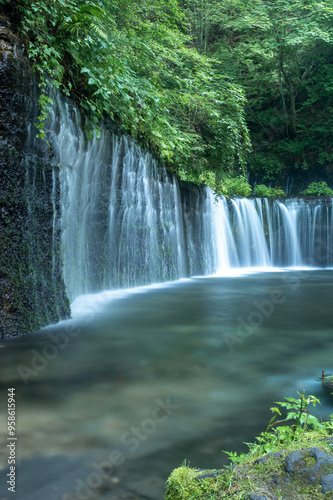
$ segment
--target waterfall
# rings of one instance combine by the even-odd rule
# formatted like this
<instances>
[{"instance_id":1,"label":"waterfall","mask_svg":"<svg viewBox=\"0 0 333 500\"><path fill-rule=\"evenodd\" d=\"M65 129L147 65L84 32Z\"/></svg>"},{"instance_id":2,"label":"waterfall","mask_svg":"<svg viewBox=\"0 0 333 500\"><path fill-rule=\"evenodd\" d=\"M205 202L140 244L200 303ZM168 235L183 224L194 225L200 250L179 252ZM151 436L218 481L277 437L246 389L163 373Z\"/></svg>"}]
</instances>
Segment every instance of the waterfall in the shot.
<instances>
[{"instance_id":1,"label":"waterfall","mask_svg":"<svg viewBox=\"0 0 333 500\"><path fill-rule=\"evenodd\" d=\"M215 217L215 227L221 227L220 231L224 233L224 242L230 242L226 246L219 245L219 266L218 270L221 274L230 267L258 267L262 268L283 267L333 267L333 199L327 200L306 201L302 199L290 199L283 201L260 199L231 199L228 212L220 202L218 212ZM227 218L228 224L221 225L220 220L221 216L219 212L223 212L223 218ZM234 263L230 265L234 257Z\"/></svg>"},{"instance_id":2,"label":"waterfall","mask_svg":"<svg viewBox=\"0 0 333 500\"><path fill-rule=\"evenodd\" d=\"M61 192L63 274L70 300L80 295L107 289L125 288L177 279L188 276L215 274L222 274L233 268L261 268L306 266L325 267L333 266L333 199L307 202L301 199L290 199L283 201L260 199L227 199L215 196L209 188L181 182L162 165L125 135L118 134L104 126L99 139L87 140L79 112L58 95L55 99L55 108L50 117L49 131L59 169Z\"/></svg>"},{"instance_id":3,"label":"waterfall","mask_svg":"<svg viewBox=\"0 0 333 500\"><path fill-rule=\"evenodd\" d=\"M179 184L176 178L154 159L150 153L144 151L126 136L116 134L103 127L100 139L86 140L78 112L67 103L56 97L56 108L50 119L50 128L60 167L62 218L62 249L64 260L64 277L70 299L81 294L105 289L130 287L176 279L188 275L187 268L194 269L193 263L186 263L185 239L191 230L184 226ZM196 259L202 245L199 240L193 246L193 259ZM207 269L203 267L198 272L205 273ZM213 272L214 266L207 266ZM207 248L204 255L211 251Z\"/></svg>"},{"instance_id":4,"label":"waterfall","mask_svg":"<svg viewBox=\"0 0 333 500\"><path fill-rule=\"evenodd\" d=\"M264 224L262 210L262 206L259 200L236 199L238 200L232 200L233 207L235 214L235 231L237 231L237 235L239 251L239 260L241 267L261 266L264 267L271 265L264 232Z\"/></svg>"}]
</instances>

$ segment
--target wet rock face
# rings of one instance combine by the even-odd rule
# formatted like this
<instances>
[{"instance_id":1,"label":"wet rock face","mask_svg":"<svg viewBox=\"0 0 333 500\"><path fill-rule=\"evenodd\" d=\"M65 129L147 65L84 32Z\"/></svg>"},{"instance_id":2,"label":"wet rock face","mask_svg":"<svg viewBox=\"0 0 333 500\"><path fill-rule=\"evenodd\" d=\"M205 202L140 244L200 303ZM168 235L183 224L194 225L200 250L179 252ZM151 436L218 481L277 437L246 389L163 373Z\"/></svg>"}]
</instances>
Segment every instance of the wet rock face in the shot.
<instances>
[{"instance_id":1,"label":"wet rock face","mask_svg":"<svg viewBox=\"0 0 333 500\"><path fill-rule=\"evenodd\" d=\"M43 326L69 316L70 312L62 278L59 248L60 237L59 216L59 187L57 170L52 164L52 151L45 141L37 140L34 124L37 120L38 106L37 89L29 63L25 56L22 42L15 32L9 19L0 13L0 337L10 337L37 330Z\"/></svg>"}]
</instances>

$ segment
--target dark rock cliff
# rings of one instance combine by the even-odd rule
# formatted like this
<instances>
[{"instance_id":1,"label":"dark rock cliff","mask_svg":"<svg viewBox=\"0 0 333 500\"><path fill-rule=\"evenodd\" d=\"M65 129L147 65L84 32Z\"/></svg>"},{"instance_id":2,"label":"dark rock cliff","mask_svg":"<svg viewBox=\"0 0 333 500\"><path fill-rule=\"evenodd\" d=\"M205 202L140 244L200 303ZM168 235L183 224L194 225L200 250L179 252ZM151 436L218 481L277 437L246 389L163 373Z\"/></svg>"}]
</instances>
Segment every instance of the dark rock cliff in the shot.
<instances>
[{"instance_id":1,"label":"dark rock cliff","mask_svg":"<svg viewBox=\"0 0 333 500\"><path fill-rule=\"evenodd\" d=\"M61 271L62 266L60 257L59 196L59 187L57 167L52 165L53 152L46 142L36 138L36 130L33 124L37 122L38 102L37 90L29 63L24 54L22 43L16 34L9 19L0 13L0 337L15 336L36 330L47 324L56 322L60 319L69 317L70 310Z\"/></svg>"}]
</instances>

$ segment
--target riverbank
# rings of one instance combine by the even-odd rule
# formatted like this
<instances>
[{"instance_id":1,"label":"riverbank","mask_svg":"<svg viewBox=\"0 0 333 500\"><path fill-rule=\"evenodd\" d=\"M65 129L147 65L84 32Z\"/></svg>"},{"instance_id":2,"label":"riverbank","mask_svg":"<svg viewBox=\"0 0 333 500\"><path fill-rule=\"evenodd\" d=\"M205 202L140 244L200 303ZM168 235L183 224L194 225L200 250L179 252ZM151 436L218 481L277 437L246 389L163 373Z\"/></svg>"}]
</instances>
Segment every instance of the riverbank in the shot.
<instances>
[{"instance_id":1,"label":"riverbank","mask_svg":"<svg viewBox=\"0 0 333 500\"><path fill-rule=\"evenodd\" d=\"M165 500L186 500L203 499L216 500L225 498L243 500L269 500L273 499L294 500L315 500L332 498L333 492L333 437L329 434L332 430L332 422L324 429L308 432L286 445L284 440L278 439L276 433L271 434L270 446L272 451L262 454L262 444L250 444L250 453L239 456L235 453L233 463L228 467L218 470L201 470L190 468L186 464L174 470L168 479Z\"/></svg>"}]
</instances>

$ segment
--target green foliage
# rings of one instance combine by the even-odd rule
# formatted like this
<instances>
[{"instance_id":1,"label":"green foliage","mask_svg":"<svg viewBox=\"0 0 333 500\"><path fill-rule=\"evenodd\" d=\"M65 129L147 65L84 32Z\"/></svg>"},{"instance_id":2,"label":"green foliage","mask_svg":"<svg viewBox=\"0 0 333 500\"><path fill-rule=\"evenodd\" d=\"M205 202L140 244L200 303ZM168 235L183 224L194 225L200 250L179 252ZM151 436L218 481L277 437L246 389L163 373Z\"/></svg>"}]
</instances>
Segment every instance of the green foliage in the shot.
<instances>
[{"instance_id":1,"label":"green foliage","mask_svg":"<svg viewBox=\"0 0 333 500\"><path fill-rule=\"evenodd\" d=\"M252 194L252 189L251 185L247 181L247 179L243 176L238 176L231 178L223 178L215 187L216 192L225 196L230 197L236 196L237 197L248 197Z\"/></svg>"},{"instance_id":2,"label":"green foliage","mask_svg":"<svg viewBox=\"0 0 333 500\"><path fill-rule=\"evenodd\" d=\"M249 170L255 174L259 174L264 182L277 181L283 173L285 171L287 163L283 161L282 162L283 158L279 157L279 153L276 144L274 146L270 144L262 142L261 146L261 150L256 152L250 155L248 163L249 166Z\"/></svg>"},{"instance_id":3,"label":"green foliage","mask_svg":"<svg viewBox=\"0 0 333 500\"><path fill-rule=\"evenodd\" d=\"M22 32L30 37L28 52L40 77L41 96L40 101L39 136L44 137L43 123L52 104L48 92L48 85L61 88L67 95L71 95L91 116L91 126L95 127L95 135L99 134L98 122L106 116L111 117L122 130L144 145L175 170L184 178L197 181L202 173L217 172L245 168L245 158L250 146L244 115L245 98L241 88L224 77L219 62L198 53L191 45L191 38L185 32L185 17L176 0L132 0L94 0L87 2L80 0L33 0L21 0Z\"/></svg>"},{"instance_id":4,"label":"green foliage","mask_svg":"<svg viewBox=\"0 0 333 500\"><path fill-rule=\"evenodd\" d=\"M319 405L320 403L319 399L312 395L305 397L305 390L301 395L298 391L299 398L285 398L286 401L274 403L280 407L272 407L271 410L274 415L271 419L268 425L267 430L271 429L279 423L294 420L295 424L291 425L290 429L292 432L292 439L296 439L296 433L302 426L302 436L309 425L314 429L323 428L323 424L314 416L309 414L307 408L311 403L314 408L318 402ZM287 417L281 420L276 420L281 414L281 408L288 410ZM275 431L280 428L279 426Z\"/></svg>"},{"instance_id":5,"label":"green foliage","mask_svg":"<svg viewBox=\"0 0 333 500\"><path fill-rule=\"evenodd\" d=\"M291 483L283 481L286 477L284 457L291 451L309 448L315 446L331 454L331 447L326 438L331 435L333 428L333 414L329 422L321 422L308 412L307 408L311 405L315 406L320 403L316 397L311 395L306 397L304 392L297 398L286 398L284 402L279 402L271 409L274 415L269 423L266 431L261 433L257 439L257 443L248 443L249 453L239 455L233 452L225 452L236 467L228 467L219 471L204 471L189 467L185 464L173 471L167 481L166 500L191 500L198 499L216 500L224 498L247 499L252 492L275 498L297 498L299 493L305 500L323 499L327 496L321 493L317 488L314 481L311 485L306 474L295 475ZM266 457L266 464L258 463L257 459L268 453L282 452L277 456ZM272 476L278 478L278 482L272 481ZM211 476L205 472L214 472ZM290 425L281 425L288 422ZM287 413L283 418L282 413Z\"/></svg>"},{"instance_id":6,"label":"green foliage","mask_svg":"<svg viewBox=\"0 0 333 500\"><path fill-rule=\"evenodd\" d=\"M332 84L333 80L333 1L317 2L302 0L226 0L191 0L186 3L191 32L198 50L223 62L223 72L233 82L243 86L247 100L246 117L253 146L253 154L249 159L248 168L265 181L274 180L295 173L301 176L303 170L316 171L323 168L333 170Z\"/></svg>"},{"instance_id":7,"label":"green foliage","mask_svg":"<svg viewBox=\"0 0 333 500\"><path fill-rule=\"evenodd\" d=\"M261 185L257 185L254 190L254 192L255 196L259 197L276 198L284 198L286 195L282 188L274 188L268 187L262 184Z\"/></svg>"},{"instance_id":8,"label":"green foliage","mask_svg":"<svg viewBox=\"0 0 333 500\"><path fill-rule=\"evenodd\" d=\"M267 427L266 431L262 432L256 439L257 443L247 443L249 450L248 454L239 454L232 452L225 452L234 463L240 463L251 457L257 457L267 453L274 452L283 447L287 448L293 443L301 440L306 432L313 430L320 431L327 434L332 427L333 420L326 422L322 422L316 417L308 412L307 408L311 403L314 407L321 402L313 395L305 396L305 390L302 394L298 393L299 398L285 398L286 401L274 403L278 405L271 408L273 415ZM285 418L277 419L283 415L281 409L288 411ZM290 425L280 425L286 422L290 422Z\"/></svg>"},{"instance_id":9,"label":"green foliage","mask_svg":"<svg viewBox=\"0 0 333 500\"><path fill-rule=\"evenodd\" d=\"M322 181L323 182L314 182L309 185L307 189L301 192L300 194L304 196L333 196L333 190L329 188L326 182Z\"/></svg>"},{"instance_id":10,"label":"green foliage","mask_svg":"<svg viewBox=\"0 0 333 500\"><path fill-rule=\"evenodd\" d=\"M227 486L229 480L229 476L227 473L218 475L215 479L209 478L198 481L198 470L192 469L185 463L180 468L175 469L166 482L167 490L165 500L174 500L178 499L187 500L211 500L221 498L218 493Z\"/></svg>"},{"instance_id":11,"label":"green foliage","mask_svg":"<svg viewBox=\"0 0 333 500\"><path fill-rule=\"evenodd\" d=\"M229 193L221 180L226 175L246 175L247 168L263 182L276 181L294 174L301 176L303 169L315 174L320 170L333 171L333 0L318 2L303 0L151 0L68 0L18 0L21 10L22 30L30 39L28 52L40 77L41 95L40 102L39 135L44 136L43 124L52 104L49 94L49 84L60 88L74 99L91 116L90 133L99 136L99 121L109 115L121 129L150 150L184 179L198 182L208 179L211 187L218 184L220 192ZM249 155L250 148L249 129L254 152Z\"/></svg>"}]
</instances>

